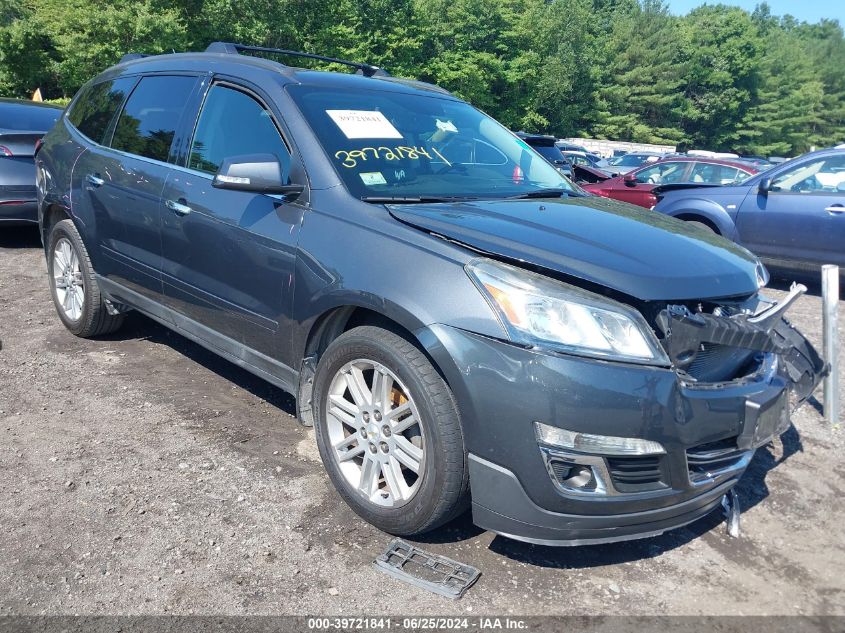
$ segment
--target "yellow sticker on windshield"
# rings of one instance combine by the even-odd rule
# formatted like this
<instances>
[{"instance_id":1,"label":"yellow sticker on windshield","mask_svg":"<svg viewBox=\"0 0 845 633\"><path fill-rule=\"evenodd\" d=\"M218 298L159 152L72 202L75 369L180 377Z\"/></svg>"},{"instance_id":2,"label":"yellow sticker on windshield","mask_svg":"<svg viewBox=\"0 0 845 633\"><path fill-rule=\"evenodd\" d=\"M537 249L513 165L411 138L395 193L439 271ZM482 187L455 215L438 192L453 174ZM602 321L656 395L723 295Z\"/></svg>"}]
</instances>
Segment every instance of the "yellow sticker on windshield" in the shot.
<instances>
[{"instance_id":1,"label":"yellow sticker on windshield","mask_svg":"<svg viewBox=\"0 0 845 633\"><path fill-rule=\"evenodd\" d=\"M366 161L369 157L373 159L382 159L390 161L396 161L404 159L416 160L423 156L431 160L433 159L431 154L425 147L415 146L398 146L392 147L381 146L377 147L364 147L359 149L345 150L340 150L335 153L335 158L339 160L344 167L351 168L356 167L359 161ZM439 156L440 156L436 149L432 147L432 151Z\"/></svg>"}]
</instances>

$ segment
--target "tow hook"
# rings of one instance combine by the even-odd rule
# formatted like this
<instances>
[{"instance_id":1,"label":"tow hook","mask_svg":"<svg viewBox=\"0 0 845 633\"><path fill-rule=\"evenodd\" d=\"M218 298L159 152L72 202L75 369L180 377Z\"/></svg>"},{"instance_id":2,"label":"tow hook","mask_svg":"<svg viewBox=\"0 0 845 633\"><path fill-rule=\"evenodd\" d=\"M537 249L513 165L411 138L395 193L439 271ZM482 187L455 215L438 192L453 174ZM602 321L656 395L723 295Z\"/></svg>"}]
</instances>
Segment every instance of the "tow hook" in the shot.
<instances>
[{"instance_id":1,"label":"tow hook","mask_svg":"<svg viewBox=\"0 0 845 633\"><path fill-rule=\"evenodd\" d=\"M724 494L721 503L726 521L727 535L733 538L738 538L740 534L740 507L737 493L732 489Z\"/></svg>"}]
</instances>

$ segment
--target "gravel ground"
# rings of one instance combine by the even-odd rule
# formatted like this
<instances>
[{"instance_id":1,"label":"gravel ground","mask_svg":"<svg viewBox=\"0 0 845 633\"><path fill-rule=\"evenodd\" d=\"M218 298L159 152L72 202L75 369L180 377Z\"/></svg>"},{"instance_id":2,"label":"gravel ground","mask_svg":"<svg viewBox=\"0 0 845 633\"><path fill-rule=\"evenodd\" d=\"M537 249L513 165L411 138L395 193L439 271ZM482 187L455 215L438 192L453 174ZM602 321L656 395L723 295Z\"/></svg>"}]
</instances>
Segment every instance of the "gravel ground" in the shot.
<instances>
[{"instance_id":1,"label":"gravel ground","mask_svg":"<svg viewBox=\"0 0 845 633\"><path fill-rule=\"evenodd\" d=\"M464 598L456 603L391 579L371 569L371 562L392 539L354 516L330 486L318 458L313 435L294 420L292 398L141 316L132 315L118 334L99 340L76 339L62 327L54 312L47 287L45 263L35 230L0 230L0 429L0 614L409 614L790 614L845 615L845 545L842 540L844 477L842 428L826 426L813 399L793 416L794 425L774 447L760 450L738 489L744 511L741 539L728 539L717 515L660 537L615 545L560 549L522 545L474 528L466 517L427 536L422 546L478 567L483 576ZM790 310L793 321L818 345L821 331L821 303L817 290ZM845 302L840 302L840 335L845 329Z\"/></svg>"}]
</instances>

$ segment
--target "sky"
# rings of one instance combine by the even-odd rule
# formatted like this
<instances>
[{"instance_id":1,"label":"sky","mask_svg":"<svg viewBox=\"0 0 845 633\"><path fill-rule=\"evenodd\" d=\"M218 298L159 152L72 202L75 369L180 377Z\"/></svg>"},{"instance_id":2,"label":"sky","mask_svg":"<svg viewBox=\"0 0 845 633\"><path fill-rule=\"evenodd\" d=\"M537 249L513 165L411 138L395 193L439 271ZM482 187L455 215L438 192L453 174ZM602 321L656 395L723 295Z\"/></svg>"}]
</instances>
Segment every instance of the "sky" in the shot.
<instances>
[{"instance_id":1,"label":"sky","mask_svg":"<svg viewBox=\"0 0 845 633\"><path fill-rule=\"evenodd\" d=\"M779 16L790 14L800 20L815 23L823 18L836 19L845 27L845 0L767 0L773 15ZM672 13L682 15L687 13L692 9L705 3L705 0L668 0L668 4ZM738 6L751 12L761 0L708 0L708 4L715 4L720 1L724 4Z\"/></svg>"}]
</instances>

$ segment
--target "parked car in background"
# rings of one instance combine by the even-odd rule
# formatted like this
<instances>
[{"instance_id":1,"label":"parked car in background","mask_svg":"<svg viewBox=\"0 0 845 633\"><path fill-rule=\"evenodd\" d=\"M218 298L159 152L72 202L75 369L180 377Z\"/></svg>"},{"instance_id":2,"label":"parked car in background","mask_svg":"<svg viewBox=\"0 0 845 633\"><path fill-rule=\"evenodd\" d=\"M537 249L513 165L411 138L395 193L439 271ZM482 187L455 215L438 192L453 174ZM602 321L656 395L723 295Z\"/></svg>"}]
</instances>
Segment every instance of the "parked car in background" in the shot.
<instances>
[{"instance_id":1,"label":"parked car in background","mask_svg":"<svg viewBox=\"0 0 845 633\"><path fill-rule=\"evenodd\" d=\"M595 168L600 161L601 163L601 157L597 156L597 155L584 152L568 150L563 150L561 153L568 162L572 165L580 165Z\"/></svg>"},{"instance_id":2,"label":"parked car in background","mask_svg":"<svg viewBox=\"0 0 845 633\"><path fill-rule=\"evenodd\" d=\"M647 162L655 162L664 156L662 154L649 152L632 152L609 159L606 163L598 163L598 167L614 175L624 174L642 165Z\"/></svg>"},{"instance_id":3,"label":"parked car in background","mask_svg":"<svg viewBox=\"0 0 845 633\"><path fill-rule=\"evenodd\" d=\"M517 136L530 146L542 156L560 172L571 179L572 175L571 163L565 157L557 145L557 141L556 137L548 135L530 134L523 132L518 132Z\"/></svg>"},{"instance_id":4,"label":"parked car in background","mask_svg":"<svg viewBox=\"0 0 845 633\"><path fill-rule=\"evenodd\" d=\"M829 149L811 153L774 167L734 186L660 192L655 211L694 223L730 239L748 248L773 267L782 270L814 272L824 263L838 264L845 273L845 150Z\"/></svg>"},{"instance_id":5,"label":"parked car in background","mask_svg":"<svg viewBox=\"0 0 845 633\"><path fill-rule=\"evenodd\" d=\"M657 203L656 188L664 188L669 185L690 184L709 184L718 185L735 184L743 181L759 171L754 167L743 162L677 156L660 160L640 167L622 176L616 176L597 183L583 185L584 189L596 194L649 208Z\"/></svg>"},{"instance_id":6,"label":"parked car in background","mask_svg":"<svg viewBox=\"0 0 845 633\"><path fill-rule=\"evenodd\" d=\"M585 154L590 153L586 148L580 145L575 144L564 141L557 141L556 144L558 148L562 151L573 151L585 153Z\"/></svg>"},{"instance_id":7,"label":"parked car in background","mask_svg":"<svg viewBox=\"0 0 845 633\"><path fill-rule=\"evenodd\" d=\"M37 222L36 188L35 183L36 176L34 158L37 144L45 133L52 127L62 112L61 108L37 102L0 98L0 223L4 224Z\"/></svg>"},{"instance_id":8,"label":"parked car in background","mask_svg":"<svg viewBox=\"0 0 845 633\"><path fill-rule=\"evenodd\" d=\"M774 164L770 160L766 158L761 156L751 155L746 155L744 156L740 156L738 160L752 164L758 167L761 172Z\"/></svg>"},{"instance_id":9,"label":"parked car in background","mask_svg":"<svg viewBox=\"0 0 845 633\"><path fill-rule=\"evenodd\" d=\"M364 519L392 534L411 535L433 530L471 507L475 524L516 539L547 545L579 545L653 536L721 510L757 449L788 428L790 396L803 401L818 383L823 365L808 341L781 318L798 291L778 306L760 294L766 270L747 249L636 207L582 193L527 144L488 116L435 85L388 76L381 67L320 57L355 68L357 74L298 69L248 54L273 50L216 42L204 53L161 55L126 61L101 73L83 87L37 153L39 215L53 304L63 325L76 336L95 337L118 329L126 311L137 310L295 396L299 420L314 427L318 453L340 497Z\"/></svg>"}]
</instances>

